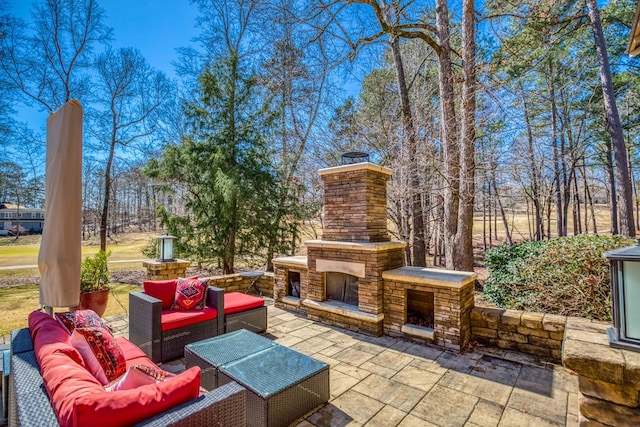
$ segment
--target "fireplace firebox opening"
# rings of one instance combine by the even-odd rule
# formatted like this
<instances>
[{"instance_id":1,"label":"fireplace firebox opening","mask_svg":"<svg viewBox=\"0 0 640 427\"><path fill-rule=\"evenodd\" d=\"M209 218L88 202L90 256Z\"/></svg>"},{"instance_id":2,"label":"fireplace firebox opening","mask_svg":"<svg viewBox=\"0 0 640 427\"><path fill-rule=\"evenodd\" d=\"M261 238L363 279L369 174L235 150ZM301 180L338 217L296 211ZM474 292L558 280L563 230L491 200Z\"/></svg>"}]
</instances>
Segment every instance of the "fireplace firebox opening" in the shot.
<instances>
[{"instance_id":1,"label":"fireplace firebox opening","mask_svg":"<svg viewBox=\"0 0 640 427\"><path fill-rule=\"evenodd\" d=\"M293 297L300 298L300 272L288 270L287 275L287 296L291 296Z\"/></svg>"},{"instance_id":2,"label":"fireplace firebox opening","mask_svg":"<svg viewBox=\"0 0 640 427\"><path fill-rule=\"evenodd\" d=\"M346 273L330 272L325 273L326 294L326 298L357 306L358 304L358 277Z\"/></svg>"},{"instance_id":3,"label":"fireplace firebox opening","mask_svg":"<svg viewBox=\"0 0 640 427\"><path fill-rule=\"evenodd\" d=\"M434 328L434 293L421 291L407 290L407 304L406 323L426 328Z\"/></svg>"}]
</instances>

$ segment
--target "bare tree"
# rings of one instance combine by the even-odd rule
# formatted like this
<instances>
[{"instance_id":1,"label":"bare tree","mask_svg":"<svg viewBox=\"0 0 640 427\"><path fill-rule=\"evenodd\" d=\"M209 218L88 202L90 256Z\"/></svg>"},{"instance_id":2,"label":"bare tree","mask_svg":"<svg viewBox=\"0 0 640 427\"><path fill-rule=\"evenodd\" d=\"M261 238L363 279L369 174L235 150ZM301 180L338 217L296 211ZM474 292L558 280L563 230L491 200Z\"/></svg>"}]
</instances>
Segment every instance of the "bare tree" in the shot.
<instances>
[{"instance_id":1,"label":"bare tree","mask_svg":"<svg viewBox=\"0 0 640 427\"><path fill-rule=\"evenodd\" d=\"M22 93L27 102L34 101L50 111L55 111L72 98L82 99L89 94L90 88L89 67L93 66L90 58L93 45L98 42L107 42L111 37L111 29L104 25L105 14L96 0L45 0L34 4L32 26L28 27L22 20L8 15L3 22L4 35L0 40L0 67L8 84Z\"/></svg>"},{"instance_id":2,"label":"bare tree","mask_svg":"<svg viewBox=\"0 0 640 427\"><path fill-rule=\"evenodd\" d=\"M449 12L446 0L436 0L436 25L434 26L420 18L409 19L414 2L399 0L361 0L339 1L322 1L318 8L329 16L324 27L318 29L323 32L330 32L347 43L355 55L365 46L379 40L386 35L407 39L418 39L423 41L437 54L442 120L442 139L444 147L444 177L446 184L444 191L444 212L445 218L444 231L446 267L451 269L473 271L473 253L472 238L475 167L474 159L476 102L475 97L475 29L473 0L463 1L462 34L462 96L460 108L461 118L456 117L456 94L454 88L455 75L453 67ZM350 12L349 7L355 5L369 6L379 26L376 32L365 34L369 27L355 32L355 40L348 26L338 24L331 26ZM404 17L401 22L390 22L386 11L389 6L397 11L395 15Z\"/></svg>"},{"instance_id":3,"label":"bare tree","mask_svg":"<svg viewBox=\"0 0 640 427\"><path fill-rule=\"evenodd\" d=\"M631 181L629 172L627 152L614 93L608 55L602 25L596 0L586 0L587 9L594 36L596 51L598 59L604 106L606 115L606 123L610 133L613 147L613 152L615 159L615 167L616 179L620 196L619 200L620 208L620 233L627 236L635 236L635 231Z\"/></svg>"},{"instance_id":4,"label":"bare tree","mask_svg":"<svg viewBox=\"0 0 640 427\"><path fill-rule=\"evenodd\" d=\"M97 108L90 110L92 131L95 137L107 150L106 164L104 170L104 188L100 218L100 248L105 251L113 178L112 174L117 148L125 149L143 141L153 135L160 108L171 91L171 87L164 74L153 69L136 49L128 48L114 50L109 48L95 60L98 77L95 88L95 92Z\"/></svg>"}]
</instances>

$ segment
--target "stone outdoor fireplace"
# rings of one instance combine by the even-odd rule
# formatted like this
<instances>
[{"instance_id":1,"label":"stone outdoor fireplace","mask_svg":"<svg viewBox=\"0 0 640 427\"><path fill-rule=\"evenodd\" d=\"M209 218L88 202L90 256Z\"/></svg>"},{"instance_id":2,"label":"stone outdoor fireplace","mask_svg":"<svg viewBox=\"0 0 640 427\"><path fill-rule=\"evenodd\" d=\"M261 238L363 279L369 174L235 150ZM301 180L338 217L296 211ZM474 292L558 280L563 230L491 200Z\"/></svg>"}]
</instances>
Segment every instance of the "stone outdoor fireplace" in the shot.
<instances>
[{"instance_id":1,"label":"stone outdoor fireplace","mask_svg":"<svg viewBox=\"0 0 640 427\"><path fill-rule=\"evenodd\" d=\"M323 169L319 171L324 184L324 223L322 239L305 242L307 257L285 257L273 259L275 274L274 297L276 305L306 313L310 319L373 335L401 335L428 340L443 346L462 348L470 337L470 311L473 306L473 285L475 274L403 266L406 242L391 241L387 228L387 207L386 184L392 173L388 168L366 162Z\"/></svg>"}]
</instances>

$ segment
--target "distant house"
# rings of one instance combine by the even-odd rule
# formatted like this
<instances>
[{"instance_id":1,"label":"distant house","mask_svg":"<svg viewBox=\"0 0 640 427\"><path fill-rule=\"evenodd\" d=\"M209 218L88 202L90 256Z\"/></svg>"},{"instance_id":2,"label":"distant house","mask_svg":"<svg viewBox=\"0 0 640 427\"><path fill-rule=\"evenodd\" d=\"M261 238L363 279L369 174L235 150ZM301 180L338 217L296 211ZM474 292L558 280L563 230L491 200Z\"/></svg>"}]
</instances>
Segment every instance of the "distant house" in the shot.
<instances>
[{"instance_id":1,"label":"distant house","mask_svg":"<svg viewBox=\"0 0 640 427\"><path fill-rule=\"evenodd\" d=\"M43 228L44 220L44 209L34 209L5 202L0 203L0 236L9 234L9 232L15 233L19 229L20 233L41 233Z\"/></svg>"}]
</instances>

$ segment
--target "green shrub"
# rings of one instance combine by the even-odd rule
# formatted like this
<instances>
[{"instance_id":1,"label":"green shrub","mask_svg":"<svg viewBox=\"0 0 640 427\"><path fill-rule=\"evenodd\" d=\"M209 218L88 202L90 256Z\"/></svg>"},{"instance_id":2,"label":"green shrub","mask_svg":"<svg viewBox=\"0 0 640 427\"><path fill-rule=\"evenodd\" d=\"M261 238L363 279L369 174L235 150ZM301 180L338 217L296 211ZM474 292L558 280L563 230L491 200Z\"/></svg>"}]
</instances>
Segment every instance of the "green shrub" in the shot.
<instances>
[{"instance_id":1,"label":"green shrub","mask_svg":"<svg viewBox=\"0 0 640 427\"><path fill-rule=\"evenodd\" d=\"M486 265L490 272L483 291L488 300L501 307L540 312L585 317L600 320L610 320L611 316L609 263L601 254L615 248L633 245L635 240L618 236L577 235L579 236L558 238L547 241L528 241L510 246L502 245L487 252Z\"/></svg>"},{"instance_id":2,"label":"green shrub","mask_svg":"<svg viewBox=\"0 0 640 427\"><path fill-rule=\"evenodd\" d=\"M108 287L107 284L109 279L109 275L107 261L112 251L107 252L99 250L93 258L89 257L85 258L81 265L81 292L92 292L104 289Z\"/></svg>"}]
</instances>

